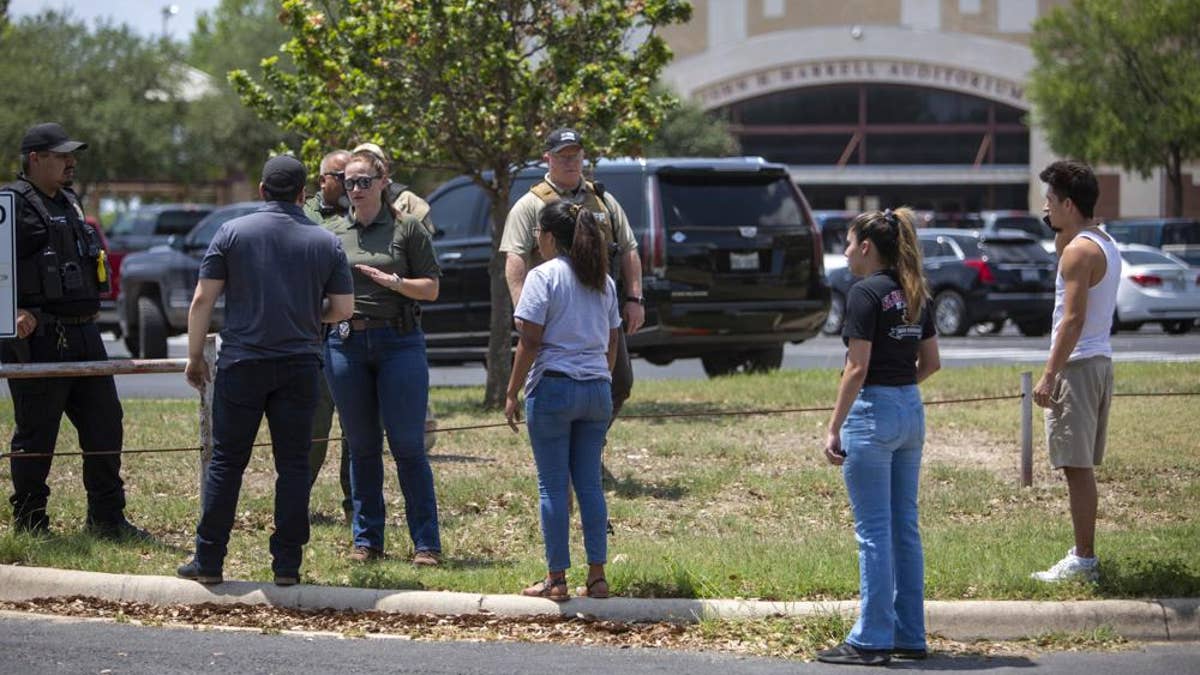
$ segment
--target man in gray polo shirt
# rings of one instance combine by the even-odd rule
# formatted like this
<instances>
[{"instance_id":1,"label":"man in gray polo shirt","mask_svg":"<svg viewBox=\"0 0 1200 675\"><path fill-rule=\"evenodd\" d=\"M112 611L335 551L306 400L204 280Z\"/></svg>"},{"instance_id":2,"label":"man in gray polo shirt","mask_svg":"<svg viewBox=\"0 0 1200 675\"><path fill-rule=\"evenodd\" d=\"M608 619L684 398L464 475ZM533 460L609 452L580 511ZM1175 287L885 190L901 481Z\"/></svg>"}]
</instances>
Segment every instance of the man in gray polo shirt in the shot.
<instances>
[{"instance_id":1,"label":"man in gray polo shirt","mask_svg":"<svg viewBox=\"0 0 1200 675\"><path fill-rule=\"evenodd\" d=\"M346 257L337 238L305 217L303 208L306 171L298 159L278 155L264 164L260 193L266 204L257 212L226 222L216 233L202 262L197 287L189 313L187 381L202 391L210 377L203 356L204 339L217 298L225 293L225 320L213 392L213 456L205 474L204 496L194 559L177 569L180 577L219 584L243 476L264 413L270 429L276 469L275 530L269 539L276 585L298 583L303 546L309 539L308 511L310 490L308 458L321 364L321 324L347 320L353 312L353 285Z\"/></svg>"}]
</instances>

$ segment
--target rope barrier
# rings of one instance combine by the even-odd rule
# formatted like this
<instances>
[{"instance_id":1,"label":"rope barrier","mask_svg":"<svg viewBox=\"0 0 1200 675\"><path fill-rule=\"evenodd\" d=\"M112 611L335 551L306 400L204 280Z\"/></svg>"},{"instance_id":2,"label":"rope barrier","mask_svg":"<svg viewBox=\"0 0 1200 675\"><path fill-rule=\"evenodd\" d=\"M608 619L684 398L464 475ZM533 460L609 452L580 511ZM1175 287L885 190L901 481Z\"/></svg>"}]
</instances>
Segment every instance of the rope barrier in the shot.
<instances>
[{"instance_id":1,"label":"rope barrier","mask_svg":"<svg viewBox=\"0 0 1200 675\"><path fill-rule=\"evenodd\" d=\"M831 406L821 407L781 408L742 410L707 410L671 413L621 414L616 420L640 420L709 417L751 416L821 412L830 412L835 409ZM188 452L197 452L201 450L200 446L189 447L130 449L111 451L84 452L80 451L47 453L32 453L16 452L0 453L0 459L24 459L87 455L94 456L121 454L142 454ZM1018 399L1023 398L1023 394L1013 394L924 401L925 406L947 405ZM501 422L443 428L429 429L424 433L442 433L507 427L511 426L506 422ZM1113 393L1114 397L1149 397L1200 396L1199 392L1137 392ZM313 438L311 442L328 442L343 441L342 437ZM268 447L272 445L271 440L252 444L252 447ZM525 424L523 419L516 424Z\"/></svg>"}]
</instances>

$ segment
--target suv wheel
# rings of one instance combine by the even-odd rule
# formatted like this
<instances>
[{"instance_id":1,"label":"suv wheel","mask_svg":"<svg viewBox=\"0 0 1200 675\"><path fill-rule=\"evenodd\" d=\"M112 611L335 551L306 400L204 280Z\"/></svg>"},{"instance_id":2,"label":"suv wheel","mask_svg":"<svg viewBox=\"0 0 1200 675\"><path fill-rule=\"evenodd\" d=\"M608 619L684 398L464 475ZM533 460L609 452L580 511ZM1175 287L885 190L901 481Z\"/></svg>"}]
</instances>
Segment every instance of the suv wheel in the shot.
<instances>
[{"instance_id":1,"label":"suv wheel","mask_svg":"<svg viewBox=\"0 0 1200 675\"><path fill-rule=\"evenodd\" d=\"M138 313L138 338L139 354L141 358L150 359L167 358L167 330L165 317L153 299L143 296L138 299L137 307Z\"/></svg>"},{"instance_id":2,"label":"suv wheel","mask_svg":"<svg viewBox=\"0 0 1200 675\"><path fill-rule=\"evenodd\" d=\"M845 299L840 293L834 292L831 297L831 302L830 309L825 322L822 328L822 332L826 335L836 336L841 333L843 321L844 321Z\"/></svg>"},{"instance_id":3,"label":"suv wheel","mask_svg":"<svg viewBox=\"0 0 1200 675\"><path fill-rule=\"evenodd\" d=\"M1030 319L1017 322L1017 326L1022 335L1028 337L1041 337L1049 333L1052 327L1052 320L1049 316L1044 318Z\"/></svg>"},{"instance_id":4,"label":"suv wheel","mask_svg":"<svg viewBox=\"0 0 1200 675\"><path fill-rule=\"evenodd\" d=\"M949 336L964 336L970 328L966 316L966 306L963 298L958 292L951 290L943 290L934 299L934 309L935 325L939 334Z\"/></svg>"},{"instance_id":5,"label":"suv wheel","mask_svg":"<svg viewBox=\"0 0 1200 675\"><path fill-rule=\"evenodd\" d=\"M140 358L140 356L137 329L136 325L133 328L134 334L126 334L122 339L125 346L129 353L131 358Z\"/></svg>"},{"instance_id":6,"label":"suv wheel","mask_svg":"<svg viewBox=\"0 0 1200 675\"><path fill-rule=\"evenodd\" d=\"M719 352L702 355L701 360L704 370L709 377L716 377L741 373L764 373L779 369L782 365L783 351L783 344L768 347L738 352Z\"/></svg>"}]
</instances>

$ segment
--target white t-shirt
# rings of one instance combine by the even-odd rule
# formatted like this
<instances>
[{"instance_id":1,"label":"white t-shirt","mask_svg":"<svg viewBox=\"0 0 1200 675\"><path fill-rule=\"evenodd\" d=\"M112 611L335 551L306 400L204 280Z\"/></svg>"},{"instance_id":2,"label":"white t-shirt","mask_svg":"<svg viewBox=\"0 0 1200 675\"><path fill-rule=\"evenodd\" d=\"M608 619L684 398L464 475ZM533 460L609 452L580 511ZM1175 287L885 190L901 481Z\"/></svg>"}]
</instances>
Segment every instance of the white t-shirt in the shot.
<instances>
[{"instance_id":1,"label":"white t-shirt","mask_svg":"<svg viewBox=\"0 0 1200 675\"><path fill-rule=\"evenodd\" d=\"M602 379L611 381L607 358L609 332L621 325L614 281L606 276L604 293L600 293L583 285L577 278L567 257L559 256L532 269L526 278L514 316L520 320L544 326L542 344L525 383L525 395L529 395L537 385L546 369L557 371L577 380Z\"/></svg>"}]
</instances>

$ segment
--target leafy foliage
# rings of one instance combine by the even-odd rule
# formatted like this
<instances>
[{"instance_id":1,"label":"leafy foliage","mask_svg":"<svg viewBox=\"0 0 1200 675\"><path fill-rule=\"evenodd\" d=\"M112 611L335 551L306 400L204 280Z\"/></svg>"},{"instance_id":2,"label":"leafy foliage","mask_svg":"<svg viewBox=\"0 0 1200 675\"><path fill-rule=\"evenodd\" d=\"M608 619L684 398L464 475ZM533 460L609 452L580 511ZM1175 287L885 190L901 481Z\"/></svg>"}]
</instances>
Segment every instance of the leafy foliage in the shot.
<instances>
[{"instance_id":1,"label":"leafy foliage","mask_svg":"<svg viewBox=\"0 0 1200 675\"><path fill-rule=\"evenodd\" d=\"M196 162L205 167L210 177L216 178L231 174L245 174L254 178L271 149L281 145L296 145L300 140L294 135L283 132L277 124L261 119L251 110L243 106L226 77L231 70L255 67L265 58L279 55L280 48L289 38L288 30L276 19L280 4L275 0L222 0L211 12L201 12L187 48L187 62L213 78L216 92L188 105L185 127L189 140L187 146L194 149ZM288 67L285 59L279 67Z\"/></svg>"},{"instance_id":2,"label":"leafy foliage","mask_svg":"<svg viewBox=\"0 0 1200 675\"><path fill-rule=\"evenodd\" d=\"M692 101L682 101L668 112L659 131L645 149L645 155L649 157L692 157L731 156L740 153L740 143L730 132L724 121L704 111L702 107Z\"/></svg>"},{"instance_id":3,"label":"leafy foliage","mask_svg":"<svg viewBox=\"0 0 1200 675\"><path fill-rule=\"evenodd\" d=\"M0 89L0 147L5 157L4 172L7 177L16 174L19 142L26 128L40 122L59 121L72 135L88 142L89 148L77 171L79 186L85 188L90 182L119 178L191 179L190 165L180 160L180 146L174 141L184 103L175 97L182 71L176 66L179 56L172 44L140 38L128 27L99 23L92 29L65 13L47 12L11 22L0 28L0 68L5 86Z\"/></svg>"},{"instance_id":4,"label":"leafy foliage","mask_svg":"<svg viewBox=\"0 0 1200 675\"><path fill-rule=\"evenodd\" d=\"M1174 187L1173 215L1182 211L1182 164L1200 157L1200 21L1200 0L1074 0L1070 6L1057 8L1035 23L1032 46L1036 61L1029 91L1038 121L1047 134L1050 145L1057 153L1079 157L1088 161L1113 163L1148 177L1155 168L1164 167Z\"/></svg>"},{"instance_id":5,"label":"leafy foliage","mask_svg":"<svg viewBox=\"0 0 1200 675\"><path fill-rule=\"evenodd\" d=\"M577 126L587 137L589 154L637 154L661 123L673 100L651 89L671 54L656 27L688 19L691 5L682 0L284 0L280 17L293 36L283 49L297 67L287 71L278 57L266 58L261 83L240 70L230 76L243 101L262 116L304 136L302 155L313 166L324 150L370 140L382 145L398 164L452 170L468 175L492 196L493 251L498 247L514 172L540 155L541 140L552 127ZM500 405L510 369L511 306L503 278L503 257L492 255L492 318L486 403Z\"/></svg>"}]
</instances>

